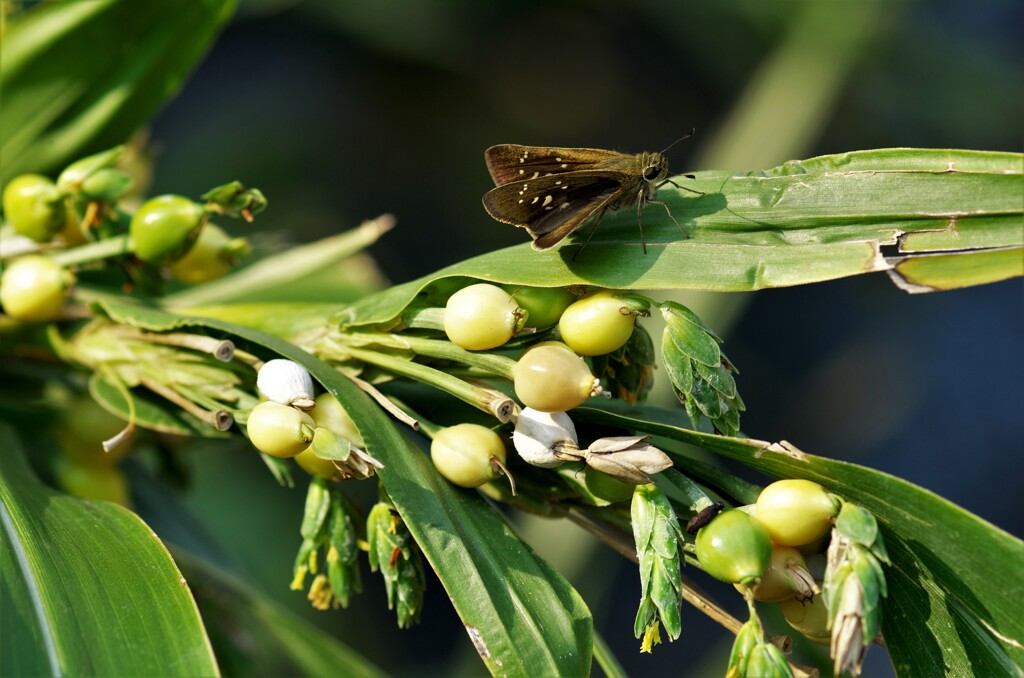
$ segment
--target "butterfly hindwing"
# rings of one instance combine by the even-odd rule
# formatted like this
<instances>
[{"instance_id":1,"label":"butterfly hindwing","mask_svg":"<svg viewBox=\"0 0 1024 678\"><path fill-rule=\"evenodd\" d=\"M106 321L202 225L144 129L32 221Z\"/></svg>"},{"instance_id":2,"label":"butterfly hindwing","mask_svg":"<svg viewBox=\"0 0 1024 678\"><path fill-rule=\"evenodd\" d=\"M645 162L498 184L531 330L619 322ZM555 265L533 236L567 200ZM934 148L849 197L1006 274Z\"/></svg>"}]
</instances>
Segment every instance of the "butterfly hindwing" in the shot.
<instances>
[{"instance_id":1,"label":"butterfly hindwing","mask_svg":"<svg viewBox=\"0 0 1024 678\"><path fill-rule=\"evenodd\" d=\"M535 249L547 249L561 240L578 227L589 217L604 210L621 194L622 178L620 173L590 170L574 172L559 179L517 181L496 187L483 196L484 207L493 218L503 222L526 228L535 239Z\"/></svg>"},{"instance_id":2,"label":"butterfly hindwing","mask_svg":"<svg viewBox=\"0 0 1024 678\"><path fill-rule=\"evenodd\" d=\"M533 179L583 170L591 170L622 157L620 153L600 149L578 148L558 148L538 147L509 144L503 144L490 147L485 152L485 158L488 170L497 186L501 186L512 182Z\"/></svg>"}]
</instances>

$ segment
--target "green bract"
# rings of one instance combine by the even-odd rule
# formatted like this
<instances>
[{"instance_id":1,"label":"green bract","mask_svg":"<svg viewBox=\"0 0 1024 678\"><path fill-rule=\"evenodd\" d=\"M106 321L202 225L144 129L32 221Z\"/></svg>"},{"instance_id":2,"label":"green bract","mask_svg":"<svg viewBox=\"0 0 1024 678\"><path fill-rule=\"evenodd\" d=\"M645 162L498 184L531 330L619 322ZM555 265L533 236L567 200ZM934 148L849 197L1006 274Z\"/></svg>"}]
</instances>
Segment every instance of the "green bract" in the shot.
<instances>
[{"instance_id":1,"label":"green bract","mask_svg":"<svg viewBox=\"0 0 1024 678\"><path fill-rule=\"evenodd\" d=\"M720 514L698 532L695 542L698 561L708 574L723 581L752 586L763 576L771 554L771 541L767 532L756 519L742 511L734 509Z\"/></svg>"},{"instance_id":2,"label":"green bract","mask_svg":"<svg viewBox=\"0 0 1024 678\"><path fill-rule=\"evenodd\" d=\"M131 249L140 260L153 263L169 263L183 256L191 247L204 223L205 212L201 206L184 197L175 195L163 195L151 199L142 204L133 216L130 225L130 239Z\"/></svg>"},{"instance_id":3,"label":"green bract","mask_svg":"<svg viewBox=\"0 0 1024 678\"><path fill-rule=\"evenodd\" d=\"M311 417L298 409L271 401L266 401L256 406L250 414L246 425L249 438L255 447L268 455L284 458L294 457L307 448L312 440L315 428L315 424Z\"/></svg>"},{"instance_id":4,"label":"green bract","mask_svg":"<svg viewBox=\"0 0 1024 678\"><path fill-rule=\"evenodd\" d=\"M6 314L19 320L34 321L52 320L58 316L64 304L67 286L73 282L73 277L51 258L40 255L28 255L17 259L8 265L0 278L0 301Z\"/></svg>"},{"instance_id":5,"label":"green bract","mask_svg":"<svg viewBox=\"0 0 1024 678\"><path fill-rule=\"evenodd\" d=\"M6 220L16 232L37 242L47 242L64 227L66 211L60 190L46 177L34 174L26 174L14 178L5 186L2 197L3 211Z\"/></svg>"},{"instance_id":6,"label":"green bract","mask_svg":"<svg viewBox=\"0 0 1024 678\"><path fill-rule=\"evenodd\" d=\"M469 488L477 487L497 478L499 474L492 464L492 459L496 459L503 464L507 458L504 444L500 436L489 428L475 424L465 423L443 429L435 435L431 445L431 457L434 465L445 478L456 485Z\"/></svg>"},{"instance_id":7,"label":"green bract","mask_svg":"<svg viewBox=\"0 0 1024 678\"><path fill-rule=\"evenodd\" d=\"M579 355L588 356L604 355L620 349L627 342L634 328L634 316L622 302L614 297L610 291L601 291L572 303L562 314L558 326L563 341Z\"/></svg>"},{"instance_id":8,"label":"green bract","mask_svg":"<svg viewBox=\"0 0 1024 678\"><path fill-rule=\"evenodd\" d=\"M837 511L837 507L822 486L814 482L801 479L785 479L773 483L764 488L758 498L755 509L755 515L769 533L775 543L788 546L799 546L815 541L827 532Z\"/></svg>"},{"instance_id":9,"label":"green bract","mask_svg":"<svg viewBox=\"0 0 1024 678\"><path fill-rule=\"evenodd\" d=\"M542 342L529 349L519 360L514 370L514 386L516 394L525 406L544 412L563 412L578 406L591 396L596 388L595 379L586 363L567 346L559 342Z\"/></svg>"}]
</instances>

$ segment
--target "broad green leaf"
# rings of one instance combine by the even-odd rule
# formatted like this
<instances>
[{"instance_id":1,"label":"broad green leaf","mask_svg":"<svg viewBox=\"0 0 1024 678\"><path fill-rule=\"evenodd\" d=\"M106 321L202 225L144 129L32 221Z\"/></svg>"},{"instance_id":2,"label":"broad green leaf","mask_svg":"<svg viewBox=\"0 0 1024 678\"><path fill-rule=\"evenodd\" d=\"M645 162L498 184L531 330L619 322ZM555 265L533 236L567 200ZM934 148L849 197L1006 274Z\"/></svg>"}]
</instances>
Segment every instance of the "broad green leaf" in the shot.
<instances>
[{"instance_id":1,"label":"broad green leaf","mask_svg":"<svg viewBox=\"0 0 1024 678\"><path fill-rule=\"evenodd\" d=\"M600 409L588 407L573 410L576 419L625 427L694 444L737 460L772 477L808 478L873 512L879 523L894 566L885 568L889 593L883 604L883 633L891 656L900 676L946 675L1016 675L1024 664L1024 622L1019 603L1024 597L1024 545L1021 541L940 497L906 481L862 466L807 454L788 444L710 435L667 424L675 415L653 408L628 408L610 405Z\"/></svg>"},{"instance_id":2,"label":"broad green leaf","mask_svg":"<svg viewBox=\"0 0 1024 678\"><path fill-rule=\"evenodd\" d=\"M1024 154L934 149L882 149L827 156L791 162L765 172L739 175L718 171L696 172L696 180L677 179L703 195L666 187L657 193L691 237L685 240L661 209L648 209L643 215L648 254L641 249L634 211L624 210L606 215L585 248L580 247L588 233L575 234L557 248L537 253L526 243L469 259L360 301L338 317L349 324L383 324L393 319L425 288L442 280L468 282L472 279L499 283L547 287L585 284L616 289L742 291L806 284L877 271L891 271L910 256L949 250L962 233L968 234L943 263L945 287L978 284L1022 274L1004 258L1024 259ZM952 266L967 250L1005 248L1007 255L975 261L978 269L963 277ZM948 231L944 242L917 240L911 238Z\"/></svg>"},{"instance_id":3,"label":"broad green leaf","mask_svg":"<svg viewBox=\"0 0 1024 678\"><path fill-rule=\"evenodd\" d=\"M0 608L5 621L0 640L0 674L12 676L45 675L216 675L218 668L197 609L186 583L161 542L135 514L111 503L76 499L43 486L29 469L22 450L10 427L0 423ZM83 632L92 629L102 629L101 633Z\"/></svg>"},{"instance_id":4,"label":"broad green leaf","mask_svg":"<svg viewBox=\"0 0 1024 678\"><path fill-rule=\"evenodd\" d=\"M589 611L577 592L560 575L523 543L501 516L478 493L454 487L437 473L427 456L410 443L368 397L332 367L291 344L258 331L216 320L178 317L152 309L139 314L139 307L111 302L97 304L113 319L154 330L186 326L204 327L263 346L275 354L302 364L324 387L341 401L363 435L367 451L386 466L378 472L382 483L450 597L484 663L492 673L512 675L587 675L591 669L593 627Z\"/></svg>"},{"instance_id":5,"label":"broad green leaf","mask_svg":"<svg viewBox=\"0 0 1024 678\"><path fill-rule=\"evenodd\" d=\"M281 676L288 675L370 677L384 675L354 650L245 584L240 577L237 568L218 542L180 501L180 496L136 466L128 466L129 474L137 510L169 547L178 565L186 576L202 615L209 625L210 640L223 674L231 676Z\"/></svg>"},{"instance_id":6,"label":"broad green leaf","mask_svg":"<svg viewBox=\"0 0 1024 678\"><path fill-rule=\"evenodd\" d=\"M176 91L234 10L237 0L193 0L183 3L176 0L98 0L90 2L46 2L8 23L3 36L3 67L0 77L3 105L0 109L0 176L11 177L26 171L50 172L86 153L122 143Z\"/></svg>"},{"instance_id":7,"label":"broad green leaf","mask_svg":"<svg viewBox=\"0 0 1024 678\"><path fill-rule=\"evenodd\" d=\"M284 609L228 574L191 555L176 549L175 556L195 589L197 601L204 615L217 619L221 626L234 631L211 638L226 674L239 676L262 675L295 675L325 677L377 678L386 675L356 651L308 622Z\"/></svg>"}]
</instances>

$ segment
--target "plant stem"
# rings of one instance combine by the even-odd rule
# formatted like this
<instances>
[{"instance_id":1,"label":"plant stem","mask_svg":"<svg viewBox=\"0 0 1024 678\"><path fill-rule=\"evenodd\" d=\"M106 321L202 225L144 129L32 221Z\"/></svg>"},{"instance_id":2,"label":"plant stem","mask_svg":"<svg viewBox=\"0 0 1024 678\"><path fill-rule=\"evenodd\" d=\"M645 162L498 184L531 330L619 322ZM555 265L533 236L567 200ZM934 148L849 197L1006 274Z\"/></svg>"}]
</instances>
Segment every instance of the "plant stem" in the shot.
<instances>
[{"instance_id":1,"label":"plant stem","mask_svg":"<svg viewBox=\"0 0 1024 678\"><path fill-rule=\"evenodd\" d=\"M235 345L229 340L223 340L203 335L184 333L158 333L146 332L125 326L119 326L111 333L123 336L135 338L148 343L168 345L186 348L209 354L221 362L230 362L235 354Z\"/></svg>"},{"instance_id":2,"label":"plant stem","mask_svg":"<svg viewBox=\"0 0 1024 678\"><path fill-rule=\"evenodd\" d=\"M335 357L350 357L382 368L388 371L431 385L460 399L494 416L504 423L510 420L516 404L509 398L502 398L438 370L424 365L383 353L345 346L337 348L344 355Z\"/></svg>"},{"instance_id":3,"label":"plant stem","mask_svg":"<svg viewBox=\"0 0 1024 678\"><path fill-rule=\"evenodd\" d=\"M626 672L605 642L602 636L595 629L593 635L593 655L595 660L608 678L629 678Z\"/></svg>"},{"instance_id":4,"label":"plant stem","mask_svg":"<svg viewBox=\"0 0 1024 678\"><path fill-rule=\"evenodd\" d=\"M735 499L741 505L754 504L763 488L755 484L748 482L710 464L676 452L668 451L667 453L673 460L675 466L708 485Z\"/></svg>"},{"instance_id":5,"label":"plant stem","mask_svg":"<svg viewBox=\"0 0 1024 678\"><path fill-rule=\"evenodd\" d=\"M224 410L212 411L206 410L185 398L172 389L162 384L140 376L139 383L144 387L166 399L220 431L226 431L234 422L234 417L228 412Z\"/></svg>"},{"instance_id":6,"label":"plant stem","mask_svg":"<svg viewBox=\"0 0 1024 678\"><path fill-rule=\"evenodd\" d=\"M426 419L412 408L402 401L396 398L392 397L387 399L392 405L417 422L419 429L431 439L435 437L437 433L445 428Z\"/></svg>"},{"instance_id":7,"label":"plant stem","mask_svg":"<svg viewBox=\"0 0 1024 678\"><path fill-rule=\"evenodd\" d=\"M634 545L630 539L623 534L617 534L591 516L585 515L575 510L567 510L564 515L570 520L597 537L632 562L636 564L638 560ZM690 583L684 582L682 589L682 598L687 602L733 633L737 633L742 626L741 622L717 605Z\"/></svg>"},{"instance_id":8,"label":"plant stem","mask_svg":"<svg viewBox=\"0 0 1024 678\"><path fill-rule=\"evenodd\" d=\"M361 343L364 337L371 340L375 337L379 337L383 345L395 347L400 346L412 351L418 355L447 360L482 369L487 373L512 382L516 361L506 357L488 353L468 351L446 340L433 339L411 336L402 336L385 333L365 333L361 332L358 333ZM336 342L346 343L346 334L334 338Z\"/></svg>"},{"instance_id":9,"label":"plant stem","mask_svg":"<svg viewBox=\"0 0 1024 678\"><path fill-rule=\"evenodd\" d=\"M100 241L79 246L54 254L52 258L63 267L73 266L123 255L129 253L127 242L128 236L122 235L104 239Z\"/></svg>"}]
</instances>

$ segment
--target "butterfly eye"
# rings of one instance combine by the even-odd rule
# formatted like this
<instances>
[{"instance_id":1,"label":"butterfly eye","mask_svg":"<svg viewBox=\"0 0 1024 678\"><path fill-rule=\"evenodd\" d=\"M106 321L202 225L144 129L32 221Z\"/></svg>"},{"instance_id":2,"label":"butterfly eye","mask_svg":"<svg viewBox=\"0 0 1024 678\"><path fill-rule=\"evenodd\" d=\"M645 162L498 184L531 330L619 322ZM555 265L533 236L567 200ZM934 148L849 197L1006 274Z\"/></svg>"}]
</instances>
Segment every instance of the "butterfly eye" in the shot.
<instances>
[{"instance_id":1,"label":"butterfly eye","mask_svg":"<svg viewBox=\"0 0 1024 678\"><path fill-rule=\"evenodd\" d=\"M643 174L644 179L648 181L653 181L659 176L660 172L660 167L656 165L650 165L644 169Z\"/></svg>"}]
</instances>

